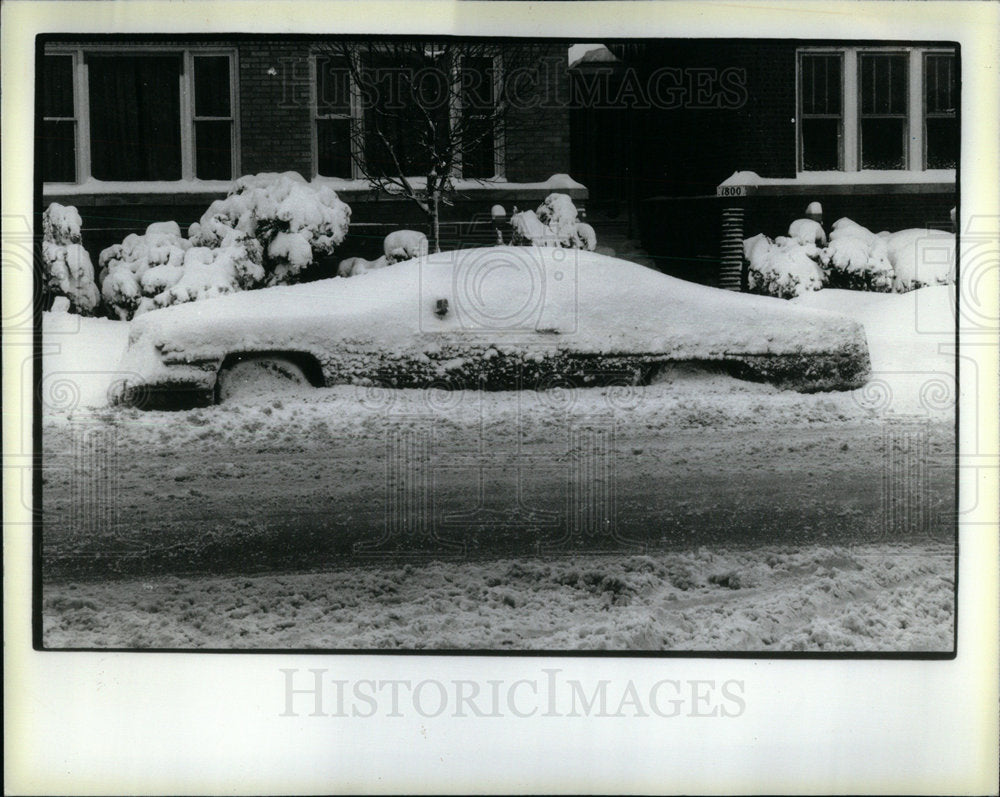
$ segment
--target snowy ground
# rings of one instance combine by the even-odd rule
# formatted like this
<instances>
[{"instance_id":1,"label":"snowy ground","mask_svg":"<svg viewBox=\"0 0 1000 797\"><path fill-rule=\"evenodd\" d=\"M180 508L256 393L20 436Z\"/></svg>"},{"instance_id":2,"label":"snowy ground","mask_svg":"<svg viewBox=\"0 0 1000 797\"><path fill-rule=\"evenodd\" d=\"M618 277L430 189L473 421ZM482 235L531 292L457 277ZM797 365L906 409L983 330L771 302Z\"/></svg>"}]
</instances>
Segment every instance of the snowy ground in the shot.
<instances>
[{"instance_id":1,"label":"snowy ground","mask_svg":"<svg viewBox=\"0 0 1000 797\"><path fill-rule=\"evenodd\" d=\"M953 511L953 376L949 287L894 295L823 291L795 300L843 313L865 324L875 379L859 391L806 395L680 367L653 386L520 394L335 388L174 414L102 407L127 337L127 323L44 315L44 627L47 646L774 650L948 650L952 647L954 548L948 514ZM430 540L412 521L420 474L430 474L435 518L465 514L465 521ZM562 539L567 507L582 504L593 507L582 523L590 536Z\"/></svg>"}]
</instances>

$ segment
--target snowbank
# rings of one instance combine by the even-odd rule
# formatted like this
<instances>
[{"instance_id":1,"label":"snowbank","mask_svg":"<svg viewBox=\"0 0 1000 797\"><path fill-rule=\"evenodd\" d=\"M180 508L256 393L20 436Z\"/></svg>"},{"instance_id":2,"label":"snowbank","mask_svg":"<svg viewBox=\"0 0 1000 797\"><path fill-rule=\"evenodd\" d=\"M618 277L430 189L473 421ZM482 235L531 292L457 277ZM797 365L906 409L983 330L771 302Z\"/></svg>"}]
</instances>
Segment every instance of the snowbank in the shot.
<instances>
[{"instance_id":1,"label":"snowbank","mask_svg":"<svg viewBox=\"0 0 1000 797\"><path fill-rule=\"evenodd\" d=\"M650 367L666 361L725 361L748 377L814 389L856 387L867 378L868 360L862 327L848 319L759 296L740 295L675 279L635 264L580 250L499 247L442 253L368 273L353 280L332 279L300 286L285 286L218 299L208 306L176 307L135 319L125 367L152 384L181 380L203 389L214 384L215 368L228 353L254 351L298 351L315 356L328 382L424 387L440 383L513 387L522 378L532 385L551 378L591 380L617 373L619 379L633 380Z\"/></svg>"},{"instance_id":2,"label":"snowbank","mask_svg":"<svg viewBox=\"0 0 1000 797\"><path fill-rule=\"evenodd\" d=\"M88 253L83 247L81 232L82 220L75 207L51 203L43 214L43 229L42 254L45 272L45 289L52 294L69 299L70 310L76 313L91 314L100 302L100 294L94 280L94 269Z\"/></svg>"},{"instance_id":3,"label":"snowbank","mask_svg":"<svg viewBox=\"0 0 1000 797\"><path fill-rule=\"evenodd\" d=\"M106 407L114 384L127 377L136 378L137 374L129 374L119 370L119 363L127 345L129 324L119 321L59 313L43 312L42 317L42 338L43 344L41 398L43 415L63 415L78 409Z\"/></svg>"}]
</instances>

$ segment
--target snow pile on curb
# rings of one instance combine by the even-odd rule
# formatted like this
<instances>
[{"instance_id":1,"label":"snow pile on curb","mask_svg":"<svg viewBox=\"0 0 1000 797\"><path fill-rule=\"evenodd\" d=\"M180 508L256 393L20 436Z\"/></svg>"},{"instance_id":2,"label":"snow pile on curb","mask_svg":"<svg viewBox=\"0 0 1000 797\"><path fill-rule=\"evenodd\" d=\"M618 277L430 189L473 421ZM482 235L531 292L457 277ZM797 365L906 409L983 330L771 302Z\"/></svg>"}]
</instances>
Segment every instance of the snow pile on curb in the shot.
<instances>
[{"instance_id":1,"label":"snow pile on curb","mask_svg":"<svg viewBox=\"0 0 1000 797\"><path fill-rule=\"evenodd\" d=\"M591 226L578 220L578 211L568 194L550 193L536 211L527 210L513 213L510 222L513 229L512 245L530 244L531 246L573 248L594 251L597 245L596 234Z\"/></svg>"},{"instance_id":2,"label":"snow pile on curb","mask_svg":"<svg viewBox=\"0 0 1000 797\"><path fill-rule=\"evenodd\" d=\"M45 272L45 289L54 295L66 297L69 301L71 311L85 315L93 312L100 302L100 294L94 280L94 269L88 253L82 246L81 217L75 207L51 203L43 214L43 231L42 250Z\"/></svg>"},{"instance_id":3,"label":"snow pile on curb","mask_svg":"<svg viewBox=\"0 0 1000 797\"><path fill-rule=\"evenodd\" d=\"M927 286L954 283L955 237L951 233L929 229L909 229L892 233L885 231L876 234L846 217L835 222L827 242L822 226L810 219L798 219L791 224L788 237L778 237L773 241L762 233L744 240L744 256L748 266L748 287L753 292L785 298L790 298L826 287L882 292L904 292Z\"/></svg>"},{"instance_id":4,"label":"snow pile on curb","mask_svg":"<svg viewBox=\"0 0 1000 797\"><path fill-rule=\"evenodd\" d=\"M757 296L740 295L675 279L635 264L594 253L546 248L495 247L443 253L370 272L353 280L331 279L300 286L286 286L221 298L207 311L196 306L171 308L134 321L126 370L142 373L150 385L190 380L197 389L212 387L217 366L228 354L259 351L295 351L315 356L328 384L345 383L421 387L444 383L506 389L525 380L532 384L549 379L596 379L613 372L626 379L666 361L711 361L727 363L749 378L812 389L857 387L868 377L868 357L863 328L847 318Z\"/></svg>"}]
</instances>

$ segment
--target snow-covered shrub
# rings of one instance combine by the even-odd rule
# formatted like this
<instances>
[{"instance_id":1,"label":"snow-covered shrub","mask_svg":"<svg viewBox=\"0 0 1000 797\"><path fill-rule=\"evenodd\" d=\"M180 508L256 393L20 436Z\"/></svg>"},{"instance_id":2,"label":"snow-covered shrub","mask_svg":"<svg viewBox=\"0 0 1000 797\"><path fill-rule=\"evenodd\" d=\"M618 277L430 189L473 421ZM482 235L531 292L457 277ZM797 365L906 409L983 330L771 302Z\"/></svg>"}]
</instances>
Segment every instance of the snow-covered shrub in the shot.
<instances>
[{"instance_id":1,"label":"snow-covered shrub","mask_svg":"<svg viewBox=\"0 0 1000 797\"><path fill-rule=\"evenodd\" d=\"M178 225L174 222L150 224L144 235L130 235L121 243L107 248L101 254L102 294L110 312L122 320L152 309L256 287L263 281L262 250L258 241L244 232L233 230L214 247L192 246L192 242L181 237Z\"/></svg>"},{"instance_id":2,"label":"snow-covered shrub","mask_svg":"<svg viewBox=\"0 0 1000 797\"><path fill-rule=\"evenodd\" d=\"M218 247L234 229L257 238L263 250L264 284L273 285L291 282L320 255L330 255L343 240L349 227L351 210L329 186L310 183L296 172L263 173L241 177L234 184L226 198L213 202L198 222L190 226L189 237L194 246Z\"/></svg>"},{"instance_id":3,"label":"snow-covered shrub","mask_svg":"<svg viewBox=\"0 0 1000 797\"><path fill-rule=\"evenodd\" d=\"M751 291L789 298L806 290L815 290L825 285L835 288L881 292L904 292L929 285L950 284L954 282L954 234L940 230L916 229L876 233L848 218L840 218L833 226L827 242L821 225L809 219L798 219L789 227L789 237L772 241L762 234L744 240L744 257L748 265L748 283ZM817 264L822 268L816 273Z\"/></svg>"},{"instance_id":4,"label":"snow-covered shrub","mask_svg":"<svg viewBox=\"0 0 1000 797\"><path fill-rule=\"evenodd\" d=\"M930 229L908 229L889 234L885 240L886 248L894 269L893 288L896 292L904 292L931 285L953 284L955 280L955 235L949 232Z\"/></svg>"},{"instance_id":5,"label":"snow-covered shrub","mask_svg":"<svg viewBox=\"0 0 1000 797\"><path fill-rule=\"evenodd\" d=\"M370 261L360 257L356 257L348 258L340 262L338 266L338 276L343 277L357 276L365 273L370 270L382 268L388 265L387 259L384 255L373 261Z\"/></svg>"},{"instance_id":6,"label":"snow-covered shrub","mask_svg":"<svg viewBox=\"0 0 1000 797\"><path fill-rule=\"evenodd\" d=\"M888 255L884 234L876 234L847 218L843 218L834 223L829 243L821 253L821 261L825 269L831 287L878 292L888 292L892 290L893 280L893 268Z\"/></svg>"},{"instance_id":7,"label":"snow-covered shrub","mask_svg":"<svg viewBox=\"0 0 1000 797\"><path fill-rule=\"evenodd\" d=\"M43 229L42 254L45 272L44 276L45 288L49 293L68 299L71 311L82 314L91 314L100 303L100 294L94 279L94 269L88 253L82 246L81 217L75 207L51 203L43 214Z\"/></svg>"},{"instance_id":8,"label":"snow-covered shrub","mask_svg":"<svg viewBox=\"0 0 1000 797\"><path fill-rule=\"evenodd\" d=\"M814 244L818 246L824 246L827 240L825 232L820 224L813 219L803 218L792 222L789 228L788 237L792 238L803 244Z\"/></svg>"},{"instance_id":9,"label":"snow-covered shrub","mask_svg":"<svg viewBox=\"0 0 1000 797\"><path fill-rule=\"evenodd\" d=\"M192 247L187 250L177 279L170 278L152 298L148 308L161 307L209 298L255 287L264 279L264 270L261 264L260 244L257 240L239 232L234 232L218 247ZM143 289L147 287L146 280L155 269L151 269L143 278ZM149 284L150 291L160 287Z\"/></svg>"},{"instance_id":10,"label":"snow-covered shrub","mask_svg":"<svg viewBox=\"0 0 1000 797\"><path fill-rule=\"evenodd\" d=\"M396 230L385 237L383 247L385 260L388 265L428 255L428 239L424 233L412 230Z\"/></svg>"},{"instance_id":11,"label":"snow-covered shrub","mask_svg":"<svg viewBox=\"0 0 1000 797\"><path fill-rule=\"evenodd\" d=\"M183 238L176 222L162 222L149 225L143 235L130 234L119 244L115 244L103 250L99 257L101 294L110 312L122 320L128 320L133 316L144 298L150 298L180 278L186 251L191 247L191 243ZM147 273L152 271L150 278L146 278Z\"/></svg>"},{"instance_id":12,"label":"snow-covered shrub","mask_svg":"<svg viewBox=\"0 0 1000 797\"><path fill-rule=\"evenodd\" d=\"M744 256L748 263L748 288L750 292L784 298L792 298L805 292L818 290L823 287L825 280L823 272L818 263L820 251L815 244L803 244L794 238L780 237L773 241L761 234L744 241Z\"/></svg>"},{"instance_id":13,"label":"snow-covered shrub","mask_svg":"<svg viewBox=\"0 0 1000 797\"><path fill-rule=\"evenodd\" d=\"M594 251L597 245L596 234L591 226L578 220L578 211L568 194L551 193L535 211L530 210L512 213L510 222L513 229L512 244L548 247L576 248Z\"/></svg>"}]
</instances>

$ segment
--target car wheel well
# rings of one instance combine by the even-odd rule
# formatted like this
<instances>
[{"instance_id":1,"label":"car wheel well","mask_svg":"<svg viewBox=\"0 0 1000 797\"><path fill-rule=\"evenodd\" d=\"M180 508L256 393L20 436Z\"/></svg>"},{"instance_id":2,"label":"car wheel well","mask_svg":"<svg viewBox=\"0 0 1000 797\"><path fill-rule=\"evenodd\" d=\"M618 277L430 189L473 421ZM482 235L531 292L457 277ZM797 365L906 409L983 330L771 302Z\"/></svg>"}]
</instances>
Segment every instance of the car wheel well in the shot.
<instances>
[{"instance_id":1,"label":"car wheel well","mask_svg":"<svg viewBox=\"0 0 1000 797\"><path fill-rule=\"evenodd\" d=\"M291 362L298 366L313 387L322 387L325 383L323 372L318 359L312 354L306 352L273 350L275 351L253 351L230 353L223 360L219 368L219 372L226 370L238 362L249 359L283 359Z\"/></svg>"}]
</instances>

